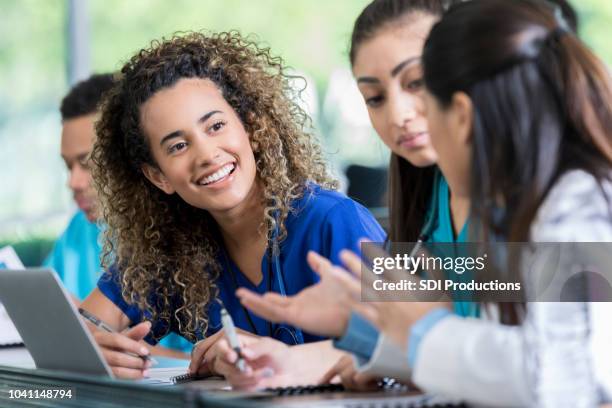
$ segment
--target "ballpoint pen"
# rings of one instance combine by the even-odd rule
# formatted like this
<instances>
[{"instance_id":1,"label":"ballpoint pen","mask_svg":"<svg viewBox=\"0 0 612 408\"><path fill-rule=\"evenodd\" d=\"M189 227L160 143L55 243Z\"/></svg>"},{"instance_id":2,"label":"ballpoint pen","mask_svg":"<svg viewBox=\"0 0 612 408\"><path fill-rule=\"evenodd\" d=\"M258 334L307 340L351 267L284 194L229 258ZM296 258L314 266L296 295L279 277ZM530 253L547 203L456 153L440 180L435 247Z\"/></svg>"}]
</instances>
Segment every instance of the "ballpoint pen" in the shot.
<instances>
[{"instance_id":1,"label":"ballpoint pen","mask_svg":"<svg viewBox=\"0 0 612 408\"><path fill-rule=\"evenodd\" d=\"M91 323L97 327L107 332L112 333L118 333L104 322L86 310L81 308L77 309L82 316ZM126 354L137 357L141 358L146 361L150 361L154 365L158 363L154 358L147 355L144 356L135 354L130 352L126 352Z\"/></svg>"},{"instance_id":2,"label":"ballpoint pen","mask_svg":"<svg viewBox=\"0 0 612 408\"><path fill-rule=\"evenodd\" d=\"M235 364L238 369L242 372L244 372L246 368L246 363L241 353L240 346L236 331L235 326L231 317L225 308L221 305L221 322L230 346L237 354L238 358Z\"/></svg>"}]
</instances>

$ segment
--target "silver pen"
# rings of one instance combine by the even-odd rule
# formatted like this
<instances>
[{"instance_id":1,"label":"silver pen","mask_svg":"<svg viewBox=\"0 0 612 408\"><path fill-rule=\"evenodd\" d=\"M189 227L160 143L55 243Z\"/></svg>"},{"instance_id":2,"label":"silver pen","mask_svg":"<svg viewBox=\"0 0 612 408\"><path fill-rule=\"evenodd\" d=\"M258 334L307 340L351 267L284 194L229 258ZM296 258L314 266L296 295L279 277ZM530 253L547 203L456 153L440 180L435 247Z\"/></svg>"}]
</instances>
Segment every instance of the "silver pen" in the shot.
<instances>
[{"instance_id":1,"label":"silver pen","mask_svg":"<svg viewBox=\"0 0 612 408\"><path fill-rule=\"evenodd\" d=\"M116 331L109 326L104 322L86 310L81 308L78 309L78 310L82 317L83 317L91 323L97 327L107 332L112 333L116 333ZM130 352L126 352L126 354L136 357L141 358L146 361L150 361L153 366L159 363L152 357L148 355L144 356L135 354Z\"/></svg>"},{"instance_id":2,"label":"silver pen","mask_svg":"<svg viewBox=\"0 0 612 408\"><path fill-rule=\"evenodd\" d=\"M246 362L243 357L241 352L240 345L236 331L235 326L231 317L225 308L222 305L221 310L221 322L230 346L238 355L238 359L235 364L238 369L242 372L244 372L246 368Z\"/></svg>"}]
</instances>

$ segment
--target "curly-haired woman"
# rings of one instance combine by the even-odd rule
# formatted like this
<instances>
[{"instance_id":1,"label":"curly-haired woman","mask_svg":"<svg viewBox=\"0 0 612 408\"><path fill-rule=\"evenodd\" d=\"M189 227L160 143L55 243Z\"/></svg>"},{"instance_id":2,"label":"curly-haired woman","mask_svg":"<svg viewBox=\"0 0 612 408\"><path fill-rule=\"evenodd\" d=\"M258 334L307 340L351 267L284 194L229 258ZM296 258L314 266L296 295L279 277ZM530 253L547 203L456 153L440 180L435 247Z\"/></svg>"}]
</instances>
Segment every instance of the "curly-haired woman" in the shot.
<instances>
[{"instance_id":1,"label":"curly-haired woman","mask_svg":"<svg viewBox=\"0 0 612 408\"><path fill-rule=\"evenodd\" d=\"M138 378L147 374L148 363L125 352L147 355L139 340L154 343L169 332L176 332L193 341L205 339L193 352L191 371L225 374L234 367L217 357L223 348L213 347L221 335L219 299L232 316L244 342L249 335L267 336L269 346L285 350L291 371L304 382L315 381L338 357L328 341L289 326L272 324L247 311L233 294L237 288L291 295L316 282L318 278L306 264L307 251L314 250L337 262L341 248L357 248L358 237L365 236L378 241L385 239L382 229L363 207L334 190L336 183L328 174L321 152L308 128L308 118L296 104L281 60L235 32L215 34L190 33L150 44L125 64L114 88L107 95L97 127L98 138L92 154L94 180L99 190L107 228L104 263L109 271L99 280L98 287L82 305L118 330L134 327L120 335L96 331L95 337L117 377ZM283 370L283 381L292 382ZM319 359L308 358L316 351Z\"/></svg>"}]
</instances>

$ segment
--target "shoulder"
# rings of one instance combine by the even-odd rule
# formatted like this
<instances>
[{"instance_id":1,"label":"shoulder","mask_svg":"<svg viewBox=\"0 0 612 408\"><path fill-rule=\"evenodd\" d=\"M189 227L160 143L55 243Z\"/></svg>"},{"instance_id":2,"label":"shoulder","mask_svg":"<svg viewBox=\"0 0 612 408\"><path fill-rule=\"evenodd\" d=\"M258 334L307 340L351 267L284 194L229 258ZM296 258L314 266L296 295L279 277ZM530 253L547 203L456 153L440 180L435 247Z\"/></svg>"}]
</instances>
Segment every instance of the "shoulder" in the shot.
<instances>
[{"instance_id":1,"label":"shoulder","mask_svg":"<svg viewBox=\"0 0 612 408\"><path fill-rule=\"evenodd\" d=\"M64 245L69 242L79 239L86 227L86 223L89 223L84 213L79 210L71 217L65 229L57 239L55 244L56 248L59 245Z\"/></svg>"},{"instance_id":2,"label":"shoulder","mask_svg":"<svg viewBox=\"0 0 612 408\"><path fill-rule=\"evenodd\" d=\"M373 215L364 207L341 192L327 189L315 184L308 184L305 189L301 197L297 199L293 207L292 216L303 220L318 223L333 223L339 220L350 220L354 221L363 220L369 220L376 222Z\"/></svg>"},{"instance_id":3,"label":"shoulder","mask_svg":"<svg viewBox=\"0 0 612 408\"><path fill-rule=\"evenodd\" d=\"M286 221L287 237L283 244L285 253L289 252L289 248L294 248L301 251L313 250L328 258L335 264L339 264L339 252L343 249L349 249L355 252L359 252L359 239L364 238L377 242L385 241L385 232L370 212L364 207L340 192L329 190L313 184L309 184L300 198L295 201L290 214ZM300 257L306 257L304 252Z\"/></svg>"},{"instance_id":4,"label":"shoulder","mask_svg":"<svg viewBox=\"0 0 612 408\"><path fill-rule=\"evenodd\" d=\"M356 203L344 194L338 191L326 189L316 184L310 183L305 188L302 195L296 202L295 207L297 211L309 211L326 212L335 208L336 206L349 203Z\"/></svg>"},{"instance_id":5,"label":"shoulder","mask_svg":"<svg viewBox=\"0 0 612 408\"><path fill-rule=\"evenodd\" d=\"M562 175L553 187L540 207L531 230L531 237L533 241L546 242L557 242L612 241L612 183L609 179L601 183L592 175L582 170L572 170Z\"/></svg>"}]
</instances>

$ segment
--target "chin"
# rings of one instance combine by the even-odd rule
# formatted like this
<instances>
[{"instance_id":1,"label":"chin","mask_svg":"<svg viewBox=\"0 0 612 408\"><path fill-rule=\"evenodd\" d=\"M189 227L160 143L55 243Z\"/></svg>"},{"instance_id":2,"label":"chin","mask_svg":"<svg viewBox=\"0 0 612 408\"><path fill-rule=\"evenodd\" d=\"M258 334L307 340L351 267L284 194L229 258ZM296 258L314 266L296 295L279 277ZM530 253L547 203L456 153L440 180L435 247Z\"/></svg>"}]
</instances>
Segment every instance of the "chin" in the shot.
<instances>
[{"instance_id":1,"label":"chin","mask_svg":"<svg viewBox=\"0 0 612 408\"><path fill-rule=\"evenodd\" d=\"M97 212L94 210L89 210L91 211L86 211L85 214L88 221L92 223L96 222L98 218L97 216Z\"/></svg>"},{"instance_id":2,"label":"chin","mask_svg":"<svg viewBox=\"0 0 612 408\"><path fill-rule=\"evenodd\" d=\"M402 157L416 167L422 168L431 166L437 164L437 155L433 154L422 154L415 153L408 155L404 154Z\"/></svg>"},{"instance_id":3,"label":"chin","mask_svg":"<svg viewBox=\"0 0 612 408\"><path fill-rule=\"evenodd\" d=\"M209 197L211 196L204 197L200 196L194 197L190 200L183 198L188 204L200 209L211 212L221 212L228 211L238 206L245 201L248 195L247 193L235 191L227 191L222 194L220 194L215 197Z\"/></svg>"}]
</instances>

